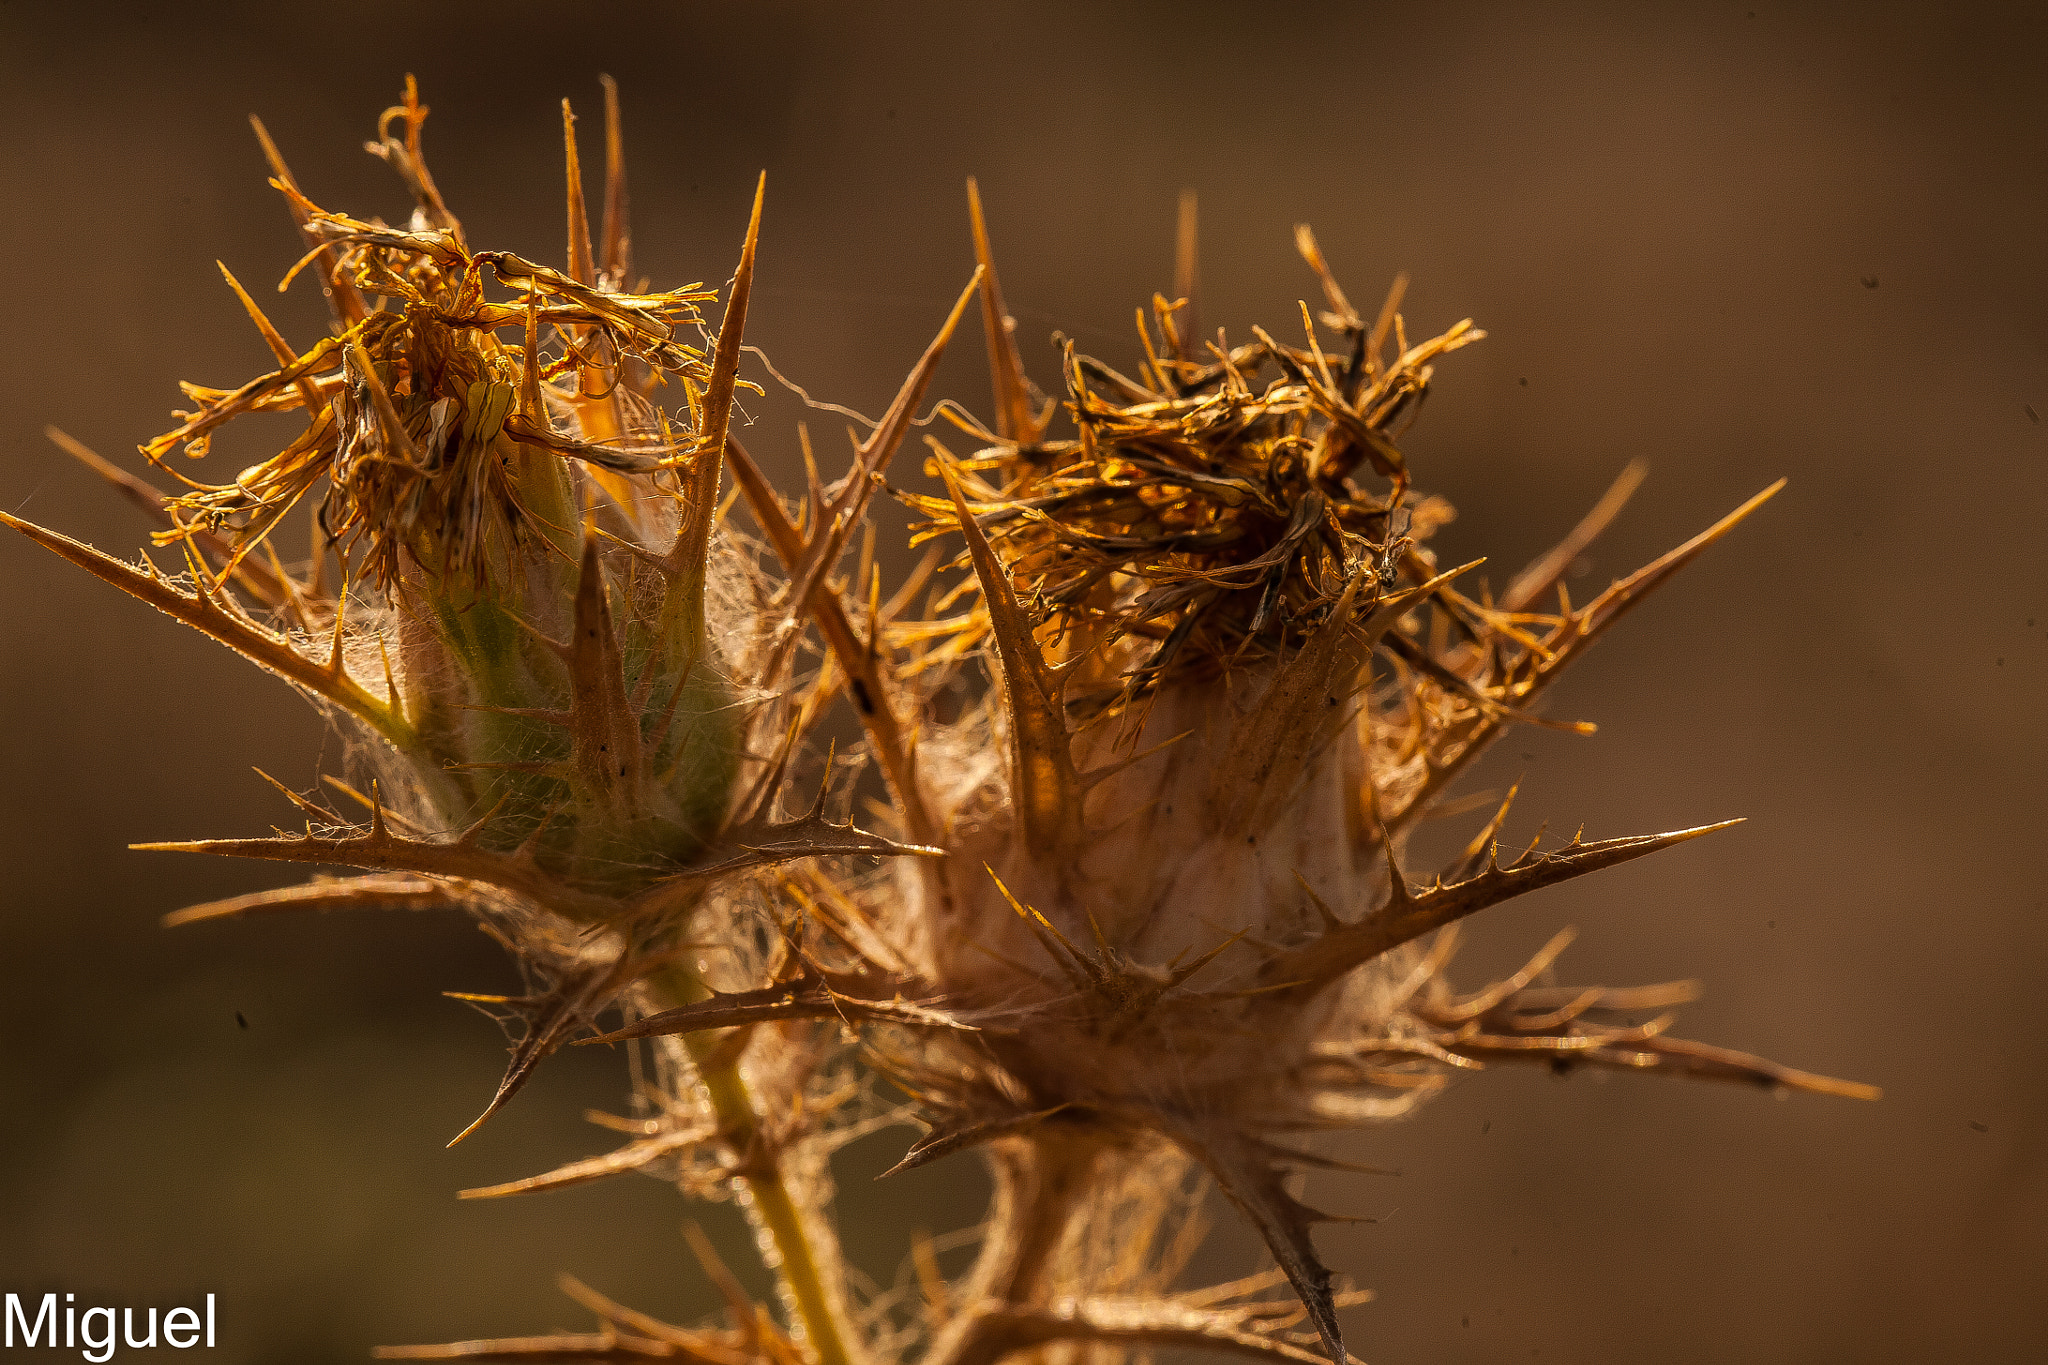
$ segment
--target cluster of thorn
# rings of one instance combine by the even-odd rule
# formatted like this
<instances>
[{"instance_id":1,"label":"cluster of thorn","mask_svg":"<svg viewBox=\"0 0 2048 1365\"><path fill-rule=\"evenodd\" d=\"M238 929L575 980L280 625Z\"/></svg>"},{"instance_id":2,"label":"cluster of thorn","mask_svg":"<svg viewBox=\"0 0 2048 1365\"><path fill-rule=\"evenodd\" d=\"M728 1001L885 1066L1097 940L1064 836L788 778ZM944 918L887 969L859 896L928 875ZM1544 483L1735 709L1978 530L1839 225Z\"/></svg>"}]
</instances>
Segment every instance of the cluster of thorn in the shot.
<instances>
[{"instance_id":1,"label":"cluster of thorn","mask_svg":"<svg viewBox=\"0 0 2048 1365\"><path fill-rule=\"evenodd\" d=\"M0 513L0 521L277 674L369 732L386 772L439 759L381 646L375 672L347 648L347 588L327 593L320 572L334 550L397 605L414 582L468 578L484 588L524 548L557 557L573 593L558 651L575 704L550 720L573 732L562 789L632 822L648 784L621 751L678 764L618 642L664 621L681 632L680 675L716 668L743 716L739 782L688 853L627 885L581 876L542 818L513 828L484 780L457 777L461 821L334 780L367 821L292 791L305 832L155 846L363 871L178 912L184 924L277 909L454 908L476 915L535 977L528 994L462 997L518 1023L511 1059L480 1124L566 1043L627 1044L636 1063L635 1114L599 1119L629 1139L614 1152L464 1194L498 1198L644 1170L705 1196L740 1188L779 1268L784 1316L751 1301L698 1233L691 1244L728 1305L724 1327L673 1327L565 1281L598 1332L387 1349L390 1357L861 1365L923 1344L937 1365L988 1365L1020 1351L1105 1360L1195 1346L1306 1364L1345 1359L1334 1311L1368 1296L1334 1287L1285 1178L1313 1156L1274 1145L1256 1123L1214 1130L1032 1090L1030 1031L1052 1022L1110 1053L1140 1033L1164 1049L1247 1000L1245 1019L1307 1016L1370 963L1406 964L1376 1010L1339 1012L1283 1079L1329 1124L1396 1115L1458 1071L1498 1059L1664 1071L1848 1095L1875 1092L1667 1034L1690 982L1620 990L1547 983L1563 934L1510 978L1461 994L1446 976L1461 919L1502 901L1679 843L1707 829L1497 854L1506 801L1456 863L1426 886L1404 877L1397 850L1483 750L1618 618L1776 490L1576 608L1561 580L1642 478L1633 466L1571 535L1494 595L1461 593L1423 542L1451 510L1414 492L1399 441L1442 355L1482 336L1469 322L1410 345L1398 282L1370 324L1350 304L1305 227L1296 242L1323 286L1330 351L1304 304L1302 344L1197 338L1191 205L1184 205L1178 296L1140 312L1137 378L1065 348L1065 440L1024 377L971 183L975 277L840 481L787 504L728 428L761 210L756 206L710 361L679 339L713 290L630 291L622 145L609 84L605 227L593 251L565 103L570 232L564 270L468 246L420 154L422 107L410 83L371 145L413 192L405 230L318 209L262 142L334 312L334 335L299 352L230 277L279 366L232 391L186 386L200 410L142 450L162 467L244 412L303 410L306 433L236 479L167 496L59 437L148 511L187 569L169 577ZM998 676L975 720L1002 740L1016 845L1047 864L1079 857L1087 792L1155 751L1077 775L1072 745L1092 721L1123 716L1134 732L1163 690L1249 673L1271 682L1232 736L1210 818L1232 838L1271 826L1292 778L1328 742L1339 691L1360 704L1338 720L1370 762L1355 800L1358 846L1385 864L1378 902L1333 908L1302 878L1315 926L1284 941L1246 931L1150 966L1088 916L1092 944L981 871L1056 969L1057 999L1020 1012L955 993L928 949L935 919L968 902L957 791L931 768L950 734L934 703L944 680L985 658ZM928 1241L912 1249L922 1305L911 1328L890 1327L880 1294L859 1310L831 1227L822 1155L884 1121L925 1126L899 1170L975 1145L989 1150L999 1190L974 1271L949 1285ZM869 546L850 582L840 568L967 304L979 294L996 395L992 427L952 414L981 447L961 458L932 442L945 498L896 491L928 518L919 536L962 535L964 574L912 620L909 604L940 571L936 554L885 604ZM1193 1243L1154 1235L1187 1200L1164 1191L1193 1163L1204 1168L1267 1240L1280 1269L1226 1286L1167 1293ZM843 696L888 787L897 841L828 818L835 757L802 814L784 813L811 740ZM728 468L783 575L748 628L705 644L705 582ZM301 577L271 543L282 517L318 493L319 554ZM583 505L534 506L521 461L562 460ZM1233 948L1252 956L1223 990L1186 987ZM848 1058L910 1097L882 1107ZM1059 1172L1103 1184L1095 1203L1052 1187ZM864 870L872 858L908 858L915 871L894 882ZM671 380L682 390L674 425L653 398ZM635 616L641 568L661 609Z\"/></svg>"}]
</instances>

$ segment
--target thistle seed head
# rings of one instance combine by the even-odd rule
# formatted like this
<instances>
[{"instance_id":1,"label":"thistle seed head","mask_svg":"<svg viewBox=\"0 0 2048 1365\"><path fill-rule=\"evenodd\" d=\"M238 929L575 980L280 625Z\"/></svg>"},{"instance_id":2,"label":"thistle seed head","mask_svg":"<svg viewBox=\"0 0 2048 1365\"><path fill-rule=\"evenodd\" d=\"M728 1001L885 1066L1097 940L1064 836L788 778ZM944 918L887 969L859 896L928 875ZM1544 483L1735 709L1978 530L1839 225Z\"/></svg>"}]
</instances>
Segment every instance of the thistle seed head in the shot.
<instances>
[{"instance_id":1,"label":"thistle seed head","mask_svg":"<svg viewBox=\"0 0 2048 1365\"><path fill-rule=\"evenodd\" d=\"M1154 297L1135 378L1063 346L1064 409L1076 435L1055 441L1021 386L977 201L972 205L999 416L960 456L933 439L930 467L949 495L907 497L926 517L918 536L961 535L981 606L906 636L944 660L984 647L997 675L982 726L1005 761L941 795L934 815L952 855L930 891L917 965L952 1010L989 1027L971 1041L937 1034L931 1046L995 1060L999 1082L958 1091L942 1144L1053 1126L1135 1146L1161 1138L1202 1164L1265 1237L1333 1357L1342 1359L1331 1285L1307 1234L1315 1218L1282 1184L1303 1132L1403 1113L1456 1069L1499 1055L1643 1068L1698 1069L1699 1047L1664 1040L1665 1017L1642 1029L1595 1025L1609 999L1598 990L1558 1002L1522 994L1548 959L1503 989L1459 998L1443 980L1458 920L1492 904L1719 828L1498 854L1492 845L1506 806L1456 864L1413 883L1402 867L1407 834L1486 744L1529 712L1550 679L1648 588L1762 502L1761 497L1685 549L1575 610L1558 580L1575 553L1531 566L1499 600L1438 563L1426 542L1452 509L1417 490L1400 440L1429 388L1435 360L1483 336L1468 320L1411 345L1398 280L1372 323L1353 309L1305 226L1296 243L1321 283L1334 343L1326 350L1305 304L1297 345L1255 326L1250 344L1199 340L1182 327L1192 300ZM1723 1073L1787 1082L1784 1072L1722 1056Z\"/></svg>"},{"instance_id":2,"label":"thistle seed head","mask_svg":"<svg viewBox=\"0 0 2048 1365\"><path fill-rule=\"evenodd\" d=\"M565 100L570 248L560 271L503 251L474 250L436 188L421 146L427 112L409 81L403 102L384 113L370 149L398 171L415 202L404 229L322 208L301 192L266 137L274 179L310 249L284 281L314 270L334 310L335 333L301 350L285 340L236 278L221 267L279 364L233 390L184 386L198 407L141 451L184 486L162 501L157 543L183 551L200 594L251 591L291 637L331 640L321 696L389 742L365 749L366 763L400 812L423 828L461 828L490 813L477 838L486 849L529 849L539 864L582 886L615 890L650 884L700 855L727 815L737 775L735 699L721 645L706 630L713 569L704 548L719 463L709 402L737 382L690 343L715 292L699 284L634 293L623 219L607 223L600 265L585 220L573 118ZM281 451L216 484L184 472L234 419L253 412L303 412L306 428ZM314 569L304 584L285 571L274 546L290 513L312 508Z\"/></svg>"}]
</instances>

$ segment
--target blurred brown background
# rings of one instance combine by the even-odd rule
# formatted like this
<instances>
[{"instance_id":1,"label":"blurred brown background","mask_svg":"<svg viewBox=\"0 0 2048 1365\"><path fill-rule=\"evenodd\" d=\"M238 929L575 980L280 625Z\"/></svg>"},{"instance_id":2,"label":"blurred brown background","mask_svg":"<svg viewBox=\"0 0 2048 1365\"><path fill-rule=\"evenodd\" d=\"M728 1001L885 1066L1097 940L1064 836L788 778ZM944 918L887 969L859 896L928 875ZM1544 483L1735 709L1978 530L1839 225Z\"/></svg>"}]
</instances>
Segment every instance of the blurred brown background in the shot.
<instances>
[{"instance_id":1,"label":"blurred brown background","mask_svg":"<svg viewBox=\"0 0 2048 1365\"><path fill-rule=\"evenodd\" d=\"M268 361L212 262L273 282L299 251L243 119L258 110L319 203L396 218L407 208L392 177L356 148L410 69L432 105L429 159L475 242L560 257L559 97L577 100L593 166L601 71L624 86L639 263L661 284L729 274L756 171L771 184L751 337L815 394L877 412L971 270L961 181L979 174L1028 364L1049 382L1055 326L1127 368L1132 307L1170 284L1175 194L1201 193L1205 322L1288 331L1313 284L1289 238L1307 220L1357 300L1408 268L1411 335L1473 315L1492 336L1446 362L1410 458L1463 513L1440 542L1451 556L1492 555L1496 584L1568 526L1635 455L1653 476L1576 587L1580 597L1680 540L1782 473L1790 489L1578 667L1551 713L1600 720L1600 736L1514 735L1474 786L1529 776L1511 833L1587 824L1593 837L1751 816L1742 829L1496 912L1467 951L1466 974L1512 965L1565 922L1584 929L1567 981L1707 980L1680 1031L1887 1088L1877 1106L1668 1082L1494 1071L1352 1147L1399 1178L1316 1177L1312 1198L1381 1221L1319 1233L1331 1263L1381 1296L1348 1318L1364 1361L2017 1361L2048 1351L2048 893L2041 881L2048 686L2048 426L2048 36L2024 7L1773 3L1668 6L899 5L891 7L354 4L0 8L0 257L6 271L0 506L125 552L140 521L40 437L49 421L137 469L134 443L167 428L179 378L235 384ZM304 788L337 750L300 701L221 650L12 537L0 541L0 1289L137 1305L221 1294L224 1361L358 1361L372 1344L584 1327L550 1281L562 1269L644 1309L687 1320L716 1306L676 1233L684 1205L643 1179L487 1206L451 1196L603 1148L577 1114L622 1092L615 1058L562 1056L508 1112L458 1150L441 1149L486 1098L502 1056L498 1032L438 990L502 988L512 974L473 929L431 917L338 917L160 931L164 910L286 879L278 869L123 851L132 840L260 832L291 814L250 765ZM872 1274L891 1277L908 1227L971 1223L982 1188L970 1158L876 1187L901 1132L850 1153L842 1205ZM749 445L792 469L795 408L779 393L757 403ZM979 335L967 332L938 387L986 411ZM1247 1272L1261 1256L1226 1210L1208 1270ZM325 321L304 283L268 307L302 345ZM259 454L250 431L223 443L215 476Z\"/></svg>"}]
</instances>

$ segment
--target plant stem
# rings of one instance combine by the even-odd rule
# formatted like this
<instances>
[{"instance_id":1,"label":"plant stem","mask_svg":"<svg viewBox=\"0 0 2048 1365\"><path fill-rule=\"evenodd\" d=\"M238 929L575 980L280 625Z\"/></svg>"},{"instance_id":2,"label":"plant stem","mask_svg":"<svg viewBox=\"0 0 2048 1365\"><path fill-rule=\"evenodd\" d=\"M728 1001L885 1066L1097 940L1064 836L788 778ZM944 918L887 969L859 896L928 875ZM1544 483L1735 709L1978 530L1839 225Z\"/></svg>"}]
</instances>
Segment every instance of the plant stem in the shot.
<instances>
[{"instance_id":1,"label":"plant stem","mask_svg":"<svg viewBox=\"0 0 2048 1365\"><path fill-rule=\"evenodd\" d=\"M1013 1338L1014 1310L1044 1307L1050 1267L1061 1249L1076 1207L1087 1198L1101 1143L1086 1136L1042 1131L1030 1135L997 1139L985 1150L994 1188L979 1259L959 1288L959 1310L935 1338L924 1365L991 1365L1026 1342Z\"/></svg>"},{"instance_id":2,"label":"plant stem","mask_svg":"<svg viewBox=\"0 0 2048 1365\"><path fill-rule=\"evenodd\" d=\"M738 1175L751 1195L750 1218L767 1233L781 1262L775 1267L790 1307L803 1331L817 1365L865 1365L839 1300L827 1278L822 1250L833 1246L831 1230L810 1225L820 1216L794 1199L783 1173L781 1154L763 1132L750 1090L729 1050L721 1048L725 1034L687 1034L684 1041L704 1085L721 1134L742 1167ZM663 974L655 988L682 1005L707 997L707 988L692 974L678 971Z\"/></svg>"},{"instance_id":3,"label":"plant stem","mask_svg":"<svg viewBox=\"0 0 2048 1365\"><path fill-rule=\"evenodd\" d=\"M780 1265L776 1269L819 1365L854 1365L848 1332L821 1270L816 1236L805 1220L807 1211L793 1198L783 1177L779 1153L763 1140L750 1092L735 1063L699 1069L722 1133L748 1168L742 1177L753 1199L753 1214L767 1231L779 1255ZM716 1041L693 1035L689 1041L692 1056L701 1059L716 1047Z\"/></svg>"}]
</instances>

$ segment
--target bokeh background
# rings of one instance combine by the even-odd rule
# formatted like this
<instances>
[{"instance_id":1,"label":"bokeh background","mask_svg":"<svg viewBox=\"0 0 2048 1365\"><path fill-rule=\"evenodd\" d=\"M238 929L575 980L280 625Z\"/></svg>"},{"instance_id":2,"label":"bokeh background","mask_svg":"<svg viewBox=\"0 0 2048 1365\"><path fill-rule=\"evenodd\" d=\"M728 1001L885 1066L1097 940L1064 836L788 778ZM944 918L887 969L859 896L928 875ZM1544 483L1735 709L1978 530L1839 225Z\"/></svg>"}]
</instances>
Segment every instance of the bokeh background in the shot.
<instances>
[{"instance_id":1,"label":"bokeh background","mask_svg":"<svg viewBox=\"0 0 2048 1365\"><path fill-rule=\"evenodd\" d=\"M409 4L0 7L1 506L112 549L139 543L140 519L41 438L49 421L136 469L135 443L169 427L179 378L234 384L269 361L212 264L275 281L300 250L243 120L259 111L317 201L361 214L405 212L399 186L358 145L412 70L431 105L429 160L473 241L560 257L559 98L577 100L593 166L601 71L623 84L639 263L661 284L729 274L758 170L771 187L750 336L812 393L876 413L971 271L962 179L978 173L1031 372L1052 380L1054 328L1128 368L1131 308L1170 285L1175 197L1200 193L1205 322L1288 331L1314 286L1289 237L1306 220L1362 305L1407 268L1411 336L1473 315L1491 337L1444 362L1410 459L1461 510L1443 552L1492 555L1498 583L1567 527L1633 457L1652 477L1573 585L1581 599L1785 474L1790 489L1577 667L1551 713L1601 721L1599 736L1512 735L1470 786L1528 778L1510 834L1585 824L1595 837L1751 816L1739 830L1515 904L1472 934L1468 974L1509 967L1567 922L1585 931L1562 973L1571 981L1707 980L1681 1032L1886 1087L1876 1106L1637 1078L1498 1071L1464 1080L1415 1120L1356 1137L1346 1153L1400 1176L1316 1176L1312 1199L1379 1220L1319 1233L1329 1261L1380 1297L1348 1318L1364 1361L1855 1362L2036 1359L2048 1334L2048 891L2042 884L2048 670L2048 35L2024 6L1843 4L1310 6ZM165 910L279 882L280 870L123 850L138 839L260 833L292 814L250 766L307 789L339 750L299 700L215 646L10 536L0 563L0 1289L136 1306L221 1295L223 1361L360 1361L371 1345L585 1327L555 1272L681 1321L716 1308L678 1233L691 1215L736 1249L738 1220L639 1179L495 1205L457 1204L454 1190L531 1173L606 1145L578 1116L622 1094L617 1059L594 1050L558 1058L510 1110L457 1150L442 1147L487 1098L503 1055L498 1031L438 991L510 985L498 951L464 923L402 914L159 929ZM868 1180L910 1136L895 1132L846 1154L841 1206L869 1273L892 1279L908 1228L969 1225L985 1188L970 1156L883 1186ZM778 390L751 405L750 447L792 472L798 407ZM937 388L987 411L978 335L965 333ZM1262 1257L1227 1209L1202 1269L1243 1274ZM301 344L325 323L305 283L270 306ZM244 432L215 458L232 468L262 453Z\"/></svg>"}]
</instances>

